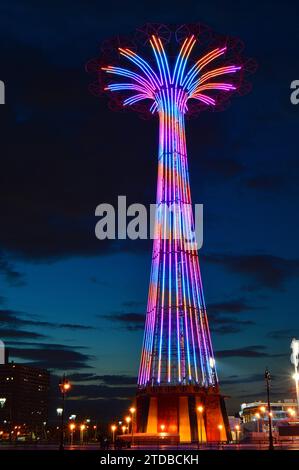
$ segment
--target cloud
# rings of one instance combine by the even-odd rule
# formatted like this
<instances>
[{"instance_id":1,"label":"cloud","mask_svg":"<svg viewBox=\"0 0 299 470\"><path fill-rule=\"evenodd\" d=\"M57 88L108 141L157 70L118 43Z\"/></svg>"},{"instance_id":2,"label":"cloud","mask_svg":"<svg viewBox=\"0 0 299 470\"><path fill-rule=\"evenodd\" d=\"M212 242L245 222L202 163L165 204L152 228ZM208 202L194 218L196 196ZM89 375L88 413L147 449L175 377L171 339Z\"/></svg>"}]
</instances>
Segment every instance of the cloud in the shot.
<instances>
[{"instance_id":1,"label":"cloud","mask_svg":"<svg viewBox=\"0 0 299 470\"><path fill-rule=\"evenodd\" d=\"M62 345L40 344L39 347L19 348L10 347L9 352L10 356L25 361L29 361L31 365L48 369L55 369L64 371L71 370L88 368L92 367L87 363L92 357L82 352L76 351L76 349Z\"/></svg>"},{"instance_id":2,"label":"cloud","mask_svg":"<svg viewBox=\"0 0 299 470\"><path fill-rule=\"evenodd\" d=\"M234 334L238 333L245 329L249 326L255 325L254 320L242 319L237 318L238 314L251 310L255 310L255 308L243 299L232 299L226 301L210 303L208 306L208 314L210 326L211 331L219 335ZM233 315L235 316L226 316L227 314Z\"/></svg>"},{"instance_id":3,"label":"cloud","mask_svg":"<svg viewBox=\"0 0 299 470\"><path fill-rule=\"evenodd\" d=\"M209 303L208 308L209 314L223 314L221 313L238 314L247 311L256 310L258 307L253 306L243 299L231 299L233 300L229 300L220 302Z\"/></svg>"},{"instance_id":4,"label":"cloud","mask_svg":"<svg viewBox=\"0 0 299 470\"><path fill-rule=\"evenodd\" d=\"M77 382L100 381L106 385L111 386L120 385L125 386L132 385L136 385L137 381L137 377L133 376L121 375L123 374L117 375L103 375L84 373L75 373L68 376L69 380Z\"/></svg>"},{"instance_id":5,"label":"cloud","mask_svg":"<svg viewBox=\"0 0 299 470\"><path fill-rule=\"evenodd\" d=\"M116 399L121 400L126 399L133 398L136 392L136 385L131 385L126 387L118 386L111 386L91 384L86 385L81 384L77 384L73 389L72 394L70 397L72 399L76 399L76 397L80 397L81 399L88 400L92 399L95 400L107 400Z\"/></svg>"},{"instance_id":6,"label":"cloud","mask_svg":"<svg viewBox=\"0 0 299 470\"><path fill-rule=\"evenodd\" d=\"M278 256L268 255L241 255L219 254L209 254L201 256L207 261L214 264L221 265L236 274L245 276L254 283L252 287L256 289L264 287L275 290L276 289L282 289L287 281L292 278L299 275L299 260L295 259L286 259Z\"/></svg>"},{"instance_id":7,"label":"cloud","mask_svg":"<svg viewBox=\"0 0 299 470\"><path fill-rule=\"evenodd\" d=\"M251 320L240 320L234 317L224 317L217 315L214 313L209 313L208 315L210 327L211 331L217 334L221 335L238 333L244 329L255 324L255 322Z\"/></svg>"},{"instance_id":8,"label":"cloud","mask_svg":"<svg viewBox=\"0 0 299 470\"><path fill-rule=\"evenodd\" d=\"M28 314L8 309L0 309L0 326L4 327L8 327L13 326L17 328L24 326L44 327L55 328L62 328L74 330L89 330L94 328L93 326L87 325L67 323L58 323L45 321L35 320L28 320L22 316L28 316Z\"/></svg>"},{"instance_id":9,"label":"cloud","mask_svg":"<svg viewBox=\"0 0 299 470\"><path fill-rule=\"evenodd\" d=\"M124 328L130 331L144 330L145 318L145 314L137 313L130 313L114 312L113 314L109 315L103 315L99 318L103 318L112 322L114 322L118 323L121 328Z\"/></svg>"},{"instance_id":10,"label":"cloud","mask_svg":"<svg viewBox=\"0 0 299 470\"><path fill-rule=\"evenodd\" d=\"M0 328L0 338L5 340L6 339L18 338L23 339L33 339L31 340L46 338L47 336L43 334L29 331L13 329L5 328Z\"/></svg>"},{"instance_id":11,"label":"cloud","mask_svg":"<svg viewBox=\"0 0 299 470\"><path fill-rule=\"evenodd\" d=\"M237 376L232 376L226 379L221 380L221 385L240 385L248 383L263 381L264 381L264 375L262 374L252 374L246 377L243 377L239 375Z\"/></svg>"},{"instance_id":12,"label":"cloud","mask_svg":"<svg viewBox=\"0 0 299 470\"><path fill-rule=\"evenodd\" d=\"M247 187L252 189L263 190L267 190L274 191L278 189L281 189L283 181L283 179L281 175L260 175L248 179L246 183Z\"/></svg>"},{"instance_id":13,"label":"cloud","mask_svg":"<svg viewBox=\"0 0 299 470\"><path fill-rule=\"evenodd\" d=\"M102 381L107 385L111 386L118 385L135 385L136 387L137 381L137 377L133 376L121 375L100 375L99 378Z\"/></svg>"},{"instance_id":14,"label":"cloud","mask_svg":"<svg viewBox=\"0 0 299 470\"><path fill-rule=\"evenodd\" d=\"M276 330L268 332L267 337L273 339L278 339L276 340L283 339L289 339L291 342L291 339L295 336L296 338L296 334L294 334L294 329L279 329L281 330Z\"/></svg>"},{"instance_id":15,"label":"cloud","mask_svg":"<svg viewBox=\"0 0 299 470\"><path fill-rule=\"evenodd\" d=\"M122 303L123 307L128 308L137 308L143 306L145 306L145 301L143 300L129 300Z\"/></svg>"},{"instance_id":16,"label":"cloud","mask_svg":"<svg viewBox=\"0 0 299 470\"><path fill-rule=\"evenodd\" d=\"M204 158L202 162L203 169L207 172L217 174L223 178L230 178L236 176L244 171L244 165L240 162L232 158L224 158L226 157L217 158Z\"/></svg>"},{"instance_id":17,"label":"cloud","mask_svg":"<svg viewBox=\"0 0 299 470\"><path fill-rule=\"evenodd\" d=\"M282 357L286 355L284 354L269 354L266 350L266 346L262 345L252 345L254 346L250 346L238 348L222 350L217 351L215 354L218 358L237 357L257 358L266 357Z\"/></svg>"},{"instance_id":18,"label":"cloud","mask_svg":"<svg viewBox=\"0 0 299 470\"><path fill-rule=\"evenodd\" d=\"M16 287L17 287L25 285L24 275L20 272L16 270L10 261L6 258L4 254L0 252L0 272L5 278L9 285Z\"/></svg>"}]
</instances>

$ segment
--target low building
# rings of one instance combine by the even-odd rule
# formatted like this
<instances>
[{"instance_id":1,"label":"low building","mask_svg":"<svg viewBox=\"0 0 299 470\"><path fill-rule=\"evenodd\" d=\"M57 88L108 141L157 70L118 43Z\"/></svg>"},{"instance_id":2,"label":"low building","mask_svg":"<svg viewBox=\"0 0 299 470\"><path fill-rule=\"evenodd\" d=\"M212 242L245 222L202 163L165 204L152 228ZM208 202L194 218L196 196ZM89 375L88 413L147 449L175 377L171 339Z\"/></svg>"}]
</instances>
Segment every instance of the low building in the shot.
<instances>
[{"instance_id":1,"label":"low building","mask_svg":"<svg viewBox=\"0 0 299 470\"><path fill-rule=\"evenodd\" d=\"M268 406L266 402L262 401L256 401L249 403L244 403L241 405L241 409L239 413L242 421L242 427L245 432L268 432ZM292 399L285 399L274 402L271 402L271 408L273 428L275 431L279 423L280 424L284 423L296 418L297 413L297 402Z\"/></svg>"}]
</instances>

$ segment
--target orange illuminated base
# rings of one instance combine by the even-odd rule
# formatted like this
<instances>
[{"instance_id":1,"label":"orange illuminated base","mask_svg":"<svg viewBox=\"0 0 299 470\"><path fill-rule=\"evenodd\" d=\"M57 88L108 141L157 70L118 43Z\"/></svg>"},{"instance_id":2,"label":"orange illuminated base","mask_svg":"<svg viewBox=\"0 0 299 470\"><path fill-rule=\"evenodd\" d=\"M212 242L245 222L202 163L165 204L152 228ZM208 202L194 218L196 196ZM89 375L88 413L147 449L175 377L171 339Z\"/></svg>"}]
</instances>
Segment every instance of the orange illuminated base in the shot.
<instances>
[{"instance_id":1,"label":"orange illuminated base","mask_svg":"<svg viewBox=\"0 0 299 470\"><path fill-rule=\"evenodd\" d=\"M137 406L136 427L136 432L144 437L156 435L168 437L177 436L180 442L202 442L225 441L229 440L230 433L227 415L223 396L221 396L217 388L213 387L207 388L203 388L199 386L189 385L185 386L149 386L137 392L136 401Z\"/></svg>"}]
</instances>

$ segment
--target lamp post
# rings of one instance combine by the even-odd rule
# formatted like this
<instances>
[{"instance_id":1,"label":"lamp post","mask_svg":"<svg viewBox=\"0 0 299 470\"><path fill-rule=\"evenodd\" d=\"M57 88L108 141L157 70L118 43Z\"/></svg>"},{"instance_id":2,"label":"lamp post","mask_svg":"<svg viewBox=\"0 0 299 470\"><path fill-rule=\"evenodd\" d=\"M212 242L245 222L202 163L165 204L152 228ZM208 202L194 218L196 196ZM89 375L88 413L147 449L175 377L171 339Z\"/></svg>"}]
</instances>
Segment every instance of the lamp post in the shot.
<instances>
[{"instance_id":1,"label":"lamp post","mask_svg":"<svg viewBox=\"0 0 299 470\"><path fill-rule=\"evenodd\" d=\"M70 441L71 447L73 444L73 434L75 429L75 425L76 424L72 423L69 425L70 431L70 439L71 437Z\"/></svg>"},{"instance_id":2,"label":"lamp post","mask_svg":"<svg viewBox=\"0 0 299 470\"><path fill-rule=\"evenodd\" d=\"M134 415L136 411L137 410L133 407L131 407L129 411L130 411L131 415L131 431L132 445L133 447L134 441Z\"/></svg>"},{"instance_id":3,"label":"lamp post","mask_svg":"<svg viewBox=\"0 0 299 470\"><path fill-rule=\"evenodd\" d=\"M271 411L270 394L270 382L271 378L269 370L266 367L265 373L265 377L267 393L268 416L269 430L269 450L274 450L273 440L272 429L272 415Z\"/></svg>"},{"instance_id":4,"label":"lamp post","mask_svg":"<svg viewBox=\"0 0 299 470\"><path fill-rule=\"evenodd\" d=\"M255 413L255 416L257 420L258 425L257 428L259 433L260 431L260 413L256 412L258 413Z\"/></svg>"},{"instance_id":5,"label":"lamp post","mask_svg":"<svg viewBox=\"0 0 299 470\"><path fill-rule=\"evenodd\" d=\"M97 425L95 425L93 426L94 432L94 440L96 443L97 439Z\"/></svg>"},{"instance_id":6,"label":"lamp post","mask_svg":"<svg viewBox=\"0 0 299 470\"><path fill-rule=\"evenodd\" d=\"M112 425L111 427L112 435L112 442L114 446L115 444L115 432L117 427L116 425Z\"/></svg>"},{"instance_id":7,"label":"lamp post","mask_svg":"<svg viewBox=\"0 0 299 470\"><path fill-rule=\"evenodd\" d=\"M125 419L125 420L127 424L128 432L129 434L129 426L131 421L131 417L127 416Z\"/></svg>"},{"instance_id":8,"label":"lamp post","mask_svg":"<svg viewBox=\"0 0 299 470\"><path fill-rule=\"evenodd\" d=\"M240 425L236 425L235 427L236 433L236 440L238 444L239 442L239 437L240 429Z\"/></svg>"},{"instance_id":9,"label":"lamp post","mask_svg":"<svg viewBox=\"0 0 299 470\"><path fill-rule=\"evenodd\" d=\"M200 428L200 444L202 447L202 440L203 442L202 435L202 427L203 423L202 422L204 407L201 405L200 404L197 408L198 414L199 412ZM199 441L198 439L198 443L199 444ZM198 445L198 447L200 446Z\"/></svg>"},{"instance_id":10,"label":"lamp post","mask_svg":"<svg viewBox=\"0 0 299 470\"><path fill-rule=\"evenodd\" d=\"M266 412L266 407L262 405L259 409L261 414L261 430L263 433L264 427L264 415Z\"/></svg>"},{"instance_id":11,"label":"lamp post","mask_svg":"<svg viewBox=\"0 0 299 470\"><path fill-rule=\"evenodd\" d=\"M292 376L295 381L296 390L297 406L297 415L299 418L299 375L298 371L299 359L299 340L293 338L291 344L292 353L291 356L291 361L294 366L294 372L293 376Z\"/></svg>"},{"instance_id":12,"label":"lamp post","mask_svg":"<svg viewBox=\"0 0 299 470\"><path fill-rule=\"evenodd\" d=\"M83 445L84 441L84 431L86 427L85 424L81 424L80 427L80 444Z\"/></svg>"},{"instance_id":13,"label":"lamp post","mask_svg":"<svg viewBox=\"0 0 299 470\"><path fill-rule=\"evenodd\" d=\"M65 403L65 399L66 393L70 390L71 386L69 382L66 378L64 374L63 377L60 383L59 382L59 386L62 396L61 420L61 424L60 443L59 450L64 450L64 421Z\"/></svg>"}]
</instances>

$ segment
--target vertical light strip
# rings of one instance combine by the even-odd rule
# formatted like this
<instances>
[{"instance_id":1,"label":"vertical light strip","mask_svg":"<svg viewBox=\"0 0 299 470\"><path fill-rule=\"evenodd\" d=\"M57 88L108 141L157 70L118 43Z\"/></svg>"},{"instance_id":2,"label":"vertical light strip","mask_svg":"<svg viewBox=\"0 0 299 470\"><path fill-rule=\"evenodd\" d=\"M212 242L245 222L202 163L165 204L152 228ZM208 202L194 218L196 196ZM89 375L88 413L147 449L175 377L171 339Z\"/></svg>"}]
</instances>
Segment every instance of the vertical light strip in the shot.
<instances>
[{"instance_id":1,"label":"vertical light strip","mask_svg":"<svg viewBox=\"0 0 299 470\"><path fill-rule=\"evenodd\" d=\"M181 150L182 150L180 145L179 150L179 159L178 157L179 165L179 190L180 198L179 196L180 204L180 241L181 255L182 275L183 297L184 320L185 324L185 340L187 352L188 379L191 380L192 378L191 369L190 352L188 320L188 314L187 297L186 288L187 276L186 263L187 263L185 250L184 249L184 234L183 230L184 218L182 214L182 203L183 199L182 184L182 168L181 163L182 159ZM178 130L180 137L180 144L182 136L181 133L182 132L180 120L178 116Z\"/></svg>"},{"instance_id":2,"label":"vertical light strip","mask_svg":"<svg viewBox=\"0 0 299 470\"><path fill-rule=\"evenodd\" d=\"M189 186L189 182L186 176L186 148L184 136L184 128L183 117L180 117L182 130L181 149L182 173L182 185L183 199L182 203L184 226L184 235L189 241L191 238L191 223L189 219L190 215L190 211L192 211L190 195L187 190ZM189 310L190 326L192 343L195 380L198 383L198 377L197 364L195 342L194 336L193 315L193 309L195 308L191 302L191 290L193 290L194 280L192 276L191 264L192 262L190 247L184 249L185 253L186 262L187 280L187 287Z\"/></svg>"}]
</instances>

